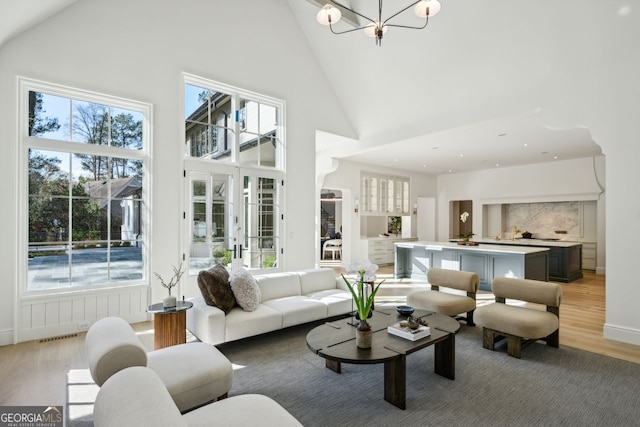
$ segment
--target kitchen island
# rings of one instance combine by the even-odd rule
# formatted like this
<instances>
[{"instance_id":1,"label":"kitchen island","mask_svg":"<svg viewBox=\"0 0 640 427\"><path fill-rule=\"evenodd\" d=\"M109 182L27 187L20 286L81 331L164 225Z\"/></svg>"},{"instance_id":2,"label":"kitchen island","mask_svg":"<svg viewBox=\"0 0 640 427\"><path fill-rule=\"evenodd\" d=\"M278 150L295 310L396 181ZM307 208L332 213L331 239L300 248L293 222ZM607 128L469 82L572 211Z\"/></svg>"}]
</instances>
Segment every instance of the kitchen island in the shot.
<instances>
[{"instance_id":1,"label":"kitchen island","mask_svg":"<svg viewBox=\"0 0 640 427\"><path fill-rule=\"evenodd\" d=\"M557 239L532 239L516 238L513 240L502 239L504 240L486 239L473 239L480 244L505 245L527 247L545 247L549 248L549 280L554 281L568 283L579 279L583 277L582 268L582 244L578 242L568 242Z\"/></svg>"},{"instance_id":2,"label":"kitchen island","mask_svg":"<svg viewBox=\"0 0 640 427\"><path fill-rule=\"evenodd\" d=\"M402 242L395 244L395 261L394 272L395 278L412 278L426 281L428 268L440 268L476 272L480 279L480 289L490 291L493 277L510 277L549 281L549 255L550 251L548 247L483 244L476 246L459 245L453 242Z\"/></svg>"}]
</instances>

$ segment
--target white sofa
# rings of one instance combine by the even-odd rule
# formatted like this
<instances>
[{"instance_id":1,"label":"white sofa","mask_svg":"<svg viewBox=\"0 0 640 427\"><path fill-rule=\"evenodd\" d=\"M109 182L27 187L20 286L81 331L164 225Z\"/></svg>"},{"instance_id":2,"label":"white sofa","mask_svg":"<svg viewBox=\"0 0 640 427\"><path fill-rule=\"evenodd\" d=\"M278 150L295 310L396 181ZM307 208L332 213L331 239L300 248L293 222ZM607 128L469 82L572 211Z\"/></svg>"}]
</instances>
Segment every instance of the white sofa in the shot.
<instances>
[{"instance_id":1,"label":"white sofa","mask_svg":"<svg viewBox=\"0 0 640 427\"><path fill-rule=\"evenodd\" d=\"M228 314L216 307L207 305L202 296L188 299L195 305L187 311L187 329L203 342L215 345L265 333L296 325L349 313L353 310L351 294L341 277L336 277L335 270L328 268L321 268L293 272L273 273L255 276L261 295L261 303L255 311L245 311L237 305Z\"/></svg>"}]
</instances>

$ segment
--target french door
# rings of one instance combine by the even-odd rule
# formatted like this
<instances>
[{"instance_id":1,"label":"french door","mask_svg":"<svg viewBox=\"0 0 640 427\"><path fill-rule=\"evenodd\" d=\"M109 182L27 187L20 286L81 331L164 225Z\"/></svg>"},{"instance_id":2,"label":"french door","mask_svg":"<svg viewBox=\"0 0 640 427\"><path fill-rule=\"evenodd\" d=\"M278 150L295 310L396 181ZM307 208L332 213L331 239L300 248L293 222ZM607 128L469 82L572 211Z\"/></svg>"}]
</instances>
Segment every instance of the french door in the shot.
<instances>
[{"instance_id":1,"label":"french door","mask_svg":"<svg viewBox=\"0 0 640 427\"><path fill-rule=\"evenodd\" d=\"M194 280L198 272L218 264L225 266L230 271L241 267L250 270L278 270L283 252L280 242L283 231L283 220L280 203L282 196L283 181L281 172L238 167L218 164L212 165L205 163L187 161L185 170L186 186L185 239L185 261L188 266L190 281Z\"/></svg>"}]
</instances>

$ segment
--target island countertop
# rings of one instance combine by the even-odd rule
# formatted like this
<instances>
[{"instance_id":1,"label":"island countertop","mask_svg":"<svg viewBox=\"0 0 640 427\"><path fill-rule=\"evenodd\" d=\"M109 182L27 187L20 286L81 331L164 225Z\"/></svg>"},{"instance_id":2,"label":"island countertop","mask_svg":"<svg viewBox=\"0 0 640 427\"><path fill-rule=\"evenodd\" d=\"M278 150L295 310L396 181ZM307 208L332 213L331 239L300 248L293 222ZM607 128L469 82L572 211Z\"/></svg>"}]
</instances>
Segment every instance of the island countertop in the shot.
<instances>
[{"instance_id":1,"label":"island countertop","mask_svg":"<svg viewBox=\"0 0 640 427\"><path fill-rule=\"evenodd\" d=\"M582 242L556 240L538 239L532 239L516 238L515 240L505 239L499 240L488 238L483 238L479 239L471 239L476 242L495 245L510 245L525 246L548 247L561 247L559 248L572 247L582 245Z\"/></svg>"},{"instance_id":2,"label":"island countertop","mask_svg":"<svg viewBox=\"0 0 640 427\"><path fill-rule=\"evenodd\" d=\"M415 241L413 242L399 242L395 243L396 247L423 247L430 250L440 250L453 249L473 252L498 253L519 254L523 255L548 251L549 247L527 246L518 246L506 244L505 245L495 244L480 244L476 246L462 245L458 244L455 242L439 242Z\"/></svg>"}]
</instances>

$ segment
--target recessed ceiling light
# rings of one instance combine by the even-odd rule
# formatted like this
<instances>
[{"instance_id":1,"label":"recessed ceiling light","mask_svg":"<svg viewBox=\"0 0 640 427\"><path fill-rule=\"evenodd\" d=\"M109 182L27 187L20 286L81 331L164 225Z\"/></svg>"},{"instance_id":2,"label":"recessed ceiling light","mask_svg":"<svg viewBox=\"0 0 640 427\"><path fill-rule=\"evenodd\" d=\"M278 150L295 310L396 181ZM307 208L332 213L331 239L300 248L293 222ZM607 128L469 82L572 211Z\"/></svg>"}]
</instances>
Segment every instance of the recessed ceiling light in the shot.
<instances>
[{"instance_id":1,"label":"recessed ceiling light","mask_svg":"<svg viewBox=\"0 0 640 427\"><path fill-rule=\"evenodd\" d=\"M450 168L448 172L450 173L453 172Z\"/></svg>"},{"instance_id":2,"label":"recessed ceiling light","mask_svg":"<svg viewBox=\"0 0 640 427\"><path fill-rule=\"evenodd\" d=\"M394 162L398 162L398 159L396 158L395 157Z\"/></svg>"},{"instance_id":3,"label":"recessed ceiling light","mask_svg":"<svg viewBox=\"0 0 640 427\"><path fill-rule=\"evenodd\" d=\"M552 157L555 159L558 159L558 157L556 156Z\"/></svg>"},{"instance_id":4,"label":"recessed ceiling light","mask_svg":"<svg viewBox=\"0 0 640 427\"><path fill-rule=\"evenodd\" d=\"M500 167L500 164L498 163L496 163L496 167Z\"/></svg>"},{"instance_id":5,"label":"recessed ceiling light","mask_svg":"<svg viewBox=\"0 0 640 427\"><path fill-rule=\"evenodd\" d=\"M425 168L426 168L426 164L423 164L422 167Z\"/></svg>"},{"instance_id":6,"label":"recessed ceiling light","mask_svg":"<svg viewBox=\"0 0 640 427\"><path fill-rule=\"evenodd\" d=\"M460 154L460 157L464 157L464 154Z\"/></svg>"},{"instance_id":7,"label":"recessed ceiling light","mask_svg":"<svg viewBox=\"0 0 640 427\"><path fill-rule=\"evenodd\" d=\"M528 147L528 144L526 143L523 144L524 147Z\"/></svg>"}]
</instances>

